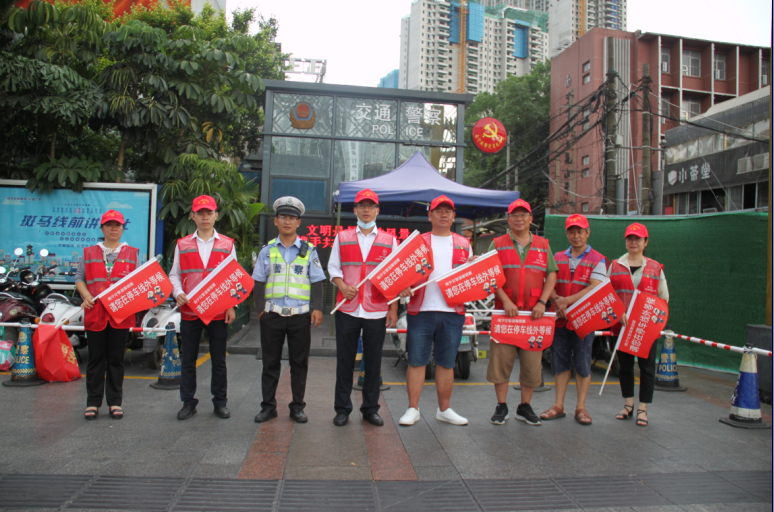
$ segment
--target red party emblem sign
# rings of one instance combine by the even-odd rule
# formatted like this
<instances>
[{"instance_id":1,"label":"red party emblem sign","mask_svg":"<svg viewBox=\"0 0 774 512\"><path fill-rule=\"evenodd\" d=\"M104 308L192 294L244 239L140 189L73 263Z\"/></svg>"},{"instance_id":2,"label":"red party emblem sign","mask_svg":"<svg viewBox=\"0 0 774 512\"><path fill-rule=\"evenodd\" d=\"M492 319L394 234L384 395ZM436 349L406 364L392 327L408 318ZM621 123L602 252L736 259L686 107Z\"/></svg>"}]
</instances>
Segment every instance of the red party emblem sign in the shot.
<instances>
[{"instance_id":1,"label":"red party emblem sign","mask_svg":"<svg viewBox=\"0 0 774 512\"><path fill-rule=\"evenodd\" d=\"M475 146L480 150L487 153L496 153L505 147L507 134L505 127L500 121L494 118L487 117L479 120L474 124L472 131L472 139Z\"/></svg>"}]
</instances>

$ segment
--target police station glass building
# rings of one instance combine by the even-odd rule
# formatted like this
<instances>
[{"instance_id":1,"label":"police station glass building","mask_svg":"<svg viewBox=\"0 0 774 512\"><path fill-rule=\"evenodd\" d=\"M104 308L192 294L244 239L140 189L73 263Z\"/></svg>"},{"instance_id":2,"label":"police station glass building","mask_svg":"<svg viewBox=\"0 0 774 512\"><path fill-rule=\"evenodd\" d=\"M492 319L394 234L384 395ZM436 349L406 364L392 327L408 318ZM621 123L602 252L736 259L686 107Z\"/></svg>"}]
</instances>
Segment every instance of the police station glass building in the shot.
<instances>
[{"instance_id":1,"label":"police station glass building","mask_svg":"<svg viewBox=\"0 0 774 512\"><path fill-rule=\"evenodd\" d=\"M473 101L473 95L408 90L347 86L266 80L265 116L261 202L271 205L276 198L290 194L302 200L306 208L305 218L324 217L329 222L333 213L332 196L341 181L352 181L379 176L397 168L419 149L446 177L461 183L463 175L464 125L465 107ZM273 226L268 226L270 234Z\"/></svg>"}]
</instances>

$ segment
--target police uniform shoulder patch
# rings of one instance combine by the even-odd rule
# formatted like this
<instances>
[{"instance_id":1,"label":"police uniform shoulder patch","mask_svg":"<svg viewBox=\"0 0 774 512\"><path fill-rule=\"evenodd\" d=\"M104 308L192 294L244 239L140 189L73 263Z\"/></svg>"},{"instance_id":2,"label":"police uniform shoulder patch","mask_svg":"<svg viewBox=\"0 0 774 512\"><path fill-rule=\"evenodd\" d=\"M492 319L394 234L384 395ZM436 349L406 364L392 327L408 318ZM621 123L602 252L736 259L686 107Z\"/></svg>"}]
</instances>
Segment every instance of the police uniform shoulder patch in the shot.
<instances>
[{"instance_id":1,"label":"police uniform shoulder patch","mask_svg":"<svg viewBox=\"0 0 774 512\"><path fill-rule=\"evenodd\" d=\"M319 259L320 258L315 258L313 262L318 268L321 268L321 263Z\"/></svg>"}]
</instances>

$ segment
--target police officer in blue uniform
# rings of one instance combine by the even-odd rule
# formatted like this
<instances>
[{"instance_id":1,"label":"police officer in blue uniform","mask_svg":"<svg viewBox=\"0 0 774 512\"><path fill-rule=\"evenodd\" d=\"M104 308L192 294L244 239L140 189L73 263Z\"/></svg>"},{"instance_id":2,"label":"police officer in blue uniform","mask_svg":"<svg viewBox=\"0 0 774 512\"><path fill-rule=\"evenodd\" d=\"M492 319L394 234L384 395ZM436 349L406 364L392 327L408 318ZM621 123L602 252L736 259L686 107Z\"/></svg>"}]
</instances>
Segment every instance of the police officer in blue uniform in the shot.
<instances>
[{"instance_id":1,"label":"police officer in blue uniform","mask_svg":"<svg viewBox=\"0 0 774 512\"><path fill-rule=\"evenodd\" d=\"M311 339L311 325L318 326L322 323L323 283L326 278L314 245L300 239L296 233L305 209L303 203L295 197L286 196L275 200L273 207L275 214L274 223L279 233L278 237L264 246L258 257L252 277L255 282L254 295L259 317L263 366L261 411L255 416L255 421L261 423L277 417L276 389L280 378L282 348L287 337L288 355L291 378L292 401L289 405L291 419L299 423L306 423L308 419L304 412L304 399ZM310 311L310 299L318 309Z\"/></svg>"}]
</instances>

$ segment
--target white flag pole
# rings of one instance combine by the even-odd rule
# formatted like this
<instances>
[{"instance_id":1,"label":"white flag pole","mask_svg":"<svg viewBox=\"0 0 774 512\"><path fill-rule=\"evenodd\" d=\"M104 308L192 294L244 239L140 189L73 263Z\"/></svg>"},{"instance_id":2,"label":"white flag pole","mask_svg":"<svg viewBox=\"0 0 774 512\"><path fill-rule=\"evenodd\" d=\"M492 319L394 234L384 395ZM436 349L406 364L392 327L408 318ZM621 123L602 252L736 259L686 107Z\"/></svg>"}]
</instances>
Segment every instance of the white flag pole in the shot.
<instances>
[{"instance_id":1,"label":"white flag pole","mask_svg":"<svg viewBox=\"0 0 774 512\"><path fill-rule=\"evenodd\" d=\"M371 278L396 257L402 246L404 246L415 238L420 235L419 230L415 230L412 234L401 243L397 250L393 251L390 256L384 260L362 281L355 287L358 291L362 285ZM341 301L331 310L330 314L333 315L347 300L346 298ZM392 301L388 302L388 304L392 304L397 298Z\"/></svg>"},{"instance_id":2,"label":"white flag pole","mask_svg":"<svg viewBox=\"0 0 774 512\"><path fill-rule=\"evenodd\" d=\"M601 396L604 390L607 379L610 371L613 365L614 359L626 329L626 327L622 327L615 345L614 350L612 354L600 389L599 395ZM633 296L626 314L627 316L627 325L629 325L631 311L638 295L640 293L639 290L635 290Z\"/></svg>"},{"instance_id":3,"label":"white flag pole","mask_svg":"<svg viewBox=\"0 0 774 512\"><path fill-rule=\"evenodd\" d=\"M93 297L94 302L123 285L125 281L126 281L138 273L146 267L160 260L161 255L155 256L120 280L109 287L95 297ZM57 328L63 325L79 313L85 309L81 304L81 308L75 310L70 314L62 318L62 319L54 325Z\"/></svg>"}]
</instances>

